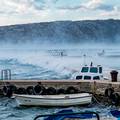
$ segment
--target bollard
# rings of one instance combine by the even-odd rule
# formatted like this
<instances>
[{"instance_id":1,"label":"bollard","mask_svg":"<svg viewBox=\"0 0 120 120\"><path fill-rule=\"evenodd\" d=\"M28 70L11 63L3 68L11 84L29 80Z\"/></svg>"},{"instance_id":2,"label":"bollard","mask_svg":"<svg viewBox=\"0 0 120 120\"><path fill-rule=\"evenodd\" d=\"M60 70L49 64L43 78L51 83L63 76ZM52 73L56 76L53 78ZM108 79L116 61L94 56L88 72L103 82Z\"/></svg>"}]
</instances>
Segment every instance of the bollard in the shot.
<instances>
[{"instance_id":1,"label":"bollard","mask_svg":"<svg viewBox=\"0 0 120 120\"><path fill-rule=\"evenodd\" d=\"M118 72L115 70L114 70L110 72L111 76L112 82L117 82L117 78Z\"/></svg>"}]
</instances>

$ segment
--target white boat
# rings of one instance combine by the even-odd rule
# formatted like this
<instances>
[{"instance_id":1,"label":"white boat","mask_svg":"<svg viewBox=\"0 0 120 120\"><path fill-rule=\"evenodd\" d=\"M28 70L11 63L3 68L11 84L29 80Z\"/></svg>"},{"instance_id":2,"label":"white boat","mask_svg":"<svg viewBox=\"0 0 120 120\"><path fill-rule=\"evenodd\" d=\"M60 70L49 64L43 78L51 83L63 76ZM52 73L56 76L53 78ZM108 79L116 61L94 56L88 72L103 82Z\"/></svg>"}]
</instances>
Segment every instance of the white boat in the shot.
<instances>
[{"instance_id":1,"label":"white boat","mask_svg":"<svg viewBox=\"0 0 120 120\"><path fill-rule=\"evenodd\" d=\"M77 94L72 94L56 95L22 95L14 94L13 97L15 97L16 101L19 106L72 106L79 105L90 104L92 100L92 95L88 93L79 93Z\"/></svg>"},{"instance_id":2,"label":"white boat","mask_svg":"<svg viewBox=\"0 0 120 120\"><path fill-rule=\"evenodd\" d=\"M93 66L91 62L91 65L89 66L86 65L81 68L80 72L76 73L76 79L83 80L103 80L104 78L103 77L102 66L98 65L97 66Z\"/></svg>"}]
</instances>

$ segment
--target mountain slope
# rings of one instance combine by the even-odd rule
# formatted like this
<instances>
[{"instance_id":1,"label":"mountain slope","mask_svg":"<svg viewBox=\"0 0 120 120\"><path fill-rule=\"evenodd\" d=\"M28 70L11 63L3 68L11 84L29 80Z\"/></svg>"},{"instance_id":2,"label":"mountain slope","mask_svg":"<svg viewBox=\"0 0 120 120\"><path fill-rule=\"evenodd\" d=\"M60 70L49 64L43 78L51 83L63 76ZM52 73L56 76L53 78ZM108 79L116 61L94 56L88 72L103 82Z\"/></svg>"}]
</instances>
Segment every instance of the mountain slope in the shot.
<instances>
[{"instance_id":1,"label":"mountain slope","mask_svg":"<svg viewBox=\"0 0 120 120\"><path fill-rule=\"evenodd\" d=\"M3 43L7 43L5 42L17 44L22 43L38 43L36 44L45 43L55 43L53 44L60 43L83 43L93 42L98 43L115 43L120 42L120 20L114 20L110 19L112 20L99 20L75 21L65 21L47 22L37 23L27 24L17 25L5 26L1 26L0 29L0 42Z\"/></svg>"}]
</instances>

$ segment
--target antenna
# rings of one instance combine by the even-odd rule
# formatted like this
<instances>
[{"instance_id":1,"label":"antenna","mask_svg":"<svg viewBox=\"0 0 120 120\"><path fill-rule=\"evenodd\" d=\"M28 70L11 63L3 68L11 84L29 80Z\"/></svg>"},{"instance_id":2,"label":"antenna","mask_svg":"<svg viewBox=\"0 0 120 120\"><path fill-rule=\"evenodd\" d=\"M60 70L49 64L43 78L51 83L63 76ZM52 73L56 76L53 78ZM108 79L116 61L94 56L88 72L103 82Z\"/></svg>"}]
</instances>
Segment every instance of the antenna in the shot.
<instances>
[{"instance_id":1,"label":"antenna","mask_svg":"<svg viewBox=\"0 0 120 120\"><path fill-rule=\"evenodd\" d=\"M83 55L84 59L84 65L86 65L86 54Z\"/></svg>"},{"instance_id":2,"label":"antenna","mask_svg":"<svg viewBox=\"0 0 120 120\"><path fill-rule=\"evenodd\" d=\"M91 62L90 66L92 67L93 66L93 62Z\"/></svg>"}]
</instances>

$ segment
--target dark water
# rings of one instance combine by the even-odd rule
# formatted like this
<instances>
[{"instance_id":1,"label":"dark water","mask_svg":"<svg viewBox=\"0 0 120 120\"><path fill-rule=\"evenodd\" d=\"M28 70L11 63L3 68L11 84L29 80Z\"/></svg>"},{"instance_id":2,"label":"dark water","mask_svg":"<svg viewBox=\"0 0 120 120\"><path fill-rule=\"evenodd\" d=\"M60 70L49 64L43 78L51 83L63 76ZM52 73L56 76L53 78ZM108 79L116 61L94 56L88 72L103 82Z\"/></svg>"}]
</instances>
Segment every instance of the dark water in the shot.
<instances>
[{"instance_id":1,"label":"dark water","mask_svg":"<svg viewBox=\"0 0 120 120\"><path fill-rule=\"evenodd\" d=\"M57 112L61 110L64 108L57 108L53 107L53 108L35 107L19 107L15 104L15 100L14 99L10 99L3 97L1 97L0 100L0 120L33 120L33 119L36 115L43 114L49 114ZM77 112L79 111L83 112L84 111L93 111L98 112L101 117L104 117L111 118L111 114L109 112L110 110L115 109L115 107L107 106L96 104L92 104L90 105L89 105L85 107L68 107L63 109L67 109L72 109Z\"/></svg>"},{"instance_id":2,"label":"dark water","mask_svg":"<svg viewBox=\"0 0 120 120\"><path fill-rule=\"evenodd\" d=\"M84 64L84 63L89 64L92 60L94 64L99 64L103 66L104 67L104 71L109 71L107 70L115 69L119 70L120 68L120 62L119 49L115 50L111 49L107 50L106 54L102 56L98 56L98 53L102 51L102 49L73 49L75 50L68 49L67 51L66 49L67 56L61 56L57 55L55 56L51 53L46 50L1 50L0 53L0 70L5 69L11 69L12 73L12 79L62 79L73 79L75 69L76 70L80 71L80 66ZM28 108L24 107L18 107L13 99L10 99L2 97L0 99L0 120L33 120L34 117L38 114L43 114L54 113L57 111L61 110L63 108L50 108L32 107ZM98 112L102 116L110 118L112 116L108 113L111 109L115 109L115 107L107 106L96 104L92 104L92 105L85 107L73 107L71 108L75 111L83 111L90 110ZM86 58L83 57L84 53L86 56ZM116 53L117 57L112 55L115 55ZM67 109L69 108L64 108Z\"/></svg>"}]
</instances>

